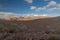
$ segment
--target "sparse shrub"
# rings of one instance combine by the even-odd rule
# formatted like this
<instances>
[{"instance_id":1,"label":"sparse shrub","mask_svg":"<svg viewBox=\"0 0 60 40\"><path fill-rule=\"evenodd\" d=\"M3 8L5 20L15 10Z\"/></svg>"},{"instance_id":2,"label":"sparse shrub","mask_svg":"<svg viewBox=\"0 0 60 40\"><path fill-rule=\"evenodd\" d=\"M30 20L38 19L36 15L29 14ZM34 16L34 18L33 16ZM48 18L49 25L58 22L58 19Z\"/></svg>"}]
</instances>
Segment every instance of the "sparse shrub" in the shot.
<instances>
[{"instance_id":1,"label":"sparse shrub","mask_svg":"<svg viewBox=\"0 0 60 40\"><path fill-rule=\"evenodd\" d=\"M42 38L41 38L40 40L46 40Z\"/></svg>"},{"instance_id":2,"label":"sparse shrub","mask_svg":"<svg viewBox=\"0 0 60 40\"><path fill-rule=\"evenodd\" d=\"M59 39L55 37L51 37L46 40L59 40Z\"/></svg>"},{"instance_id":3,"label":"sparse shrub","mask_svg":"<svg viewBox=\"0 0 60 40\"><path fill-rule=\"evenodd\" d=\"M2 30L0 30L0 33L4 31Z\"/></svg>"},{"instance_id":4,"label":"sparse shrub","mask_svg":"<svg viewBox=\"0 0 60 40\"><path fill-rule=\"evenodd\" d=\"M60 31L56 31L55 34L60 34Z\"/></svg>"},{"instance_id":5,"label":"sparse shrub","mask_svg":"<svg viewBox=\"0 0 60 40\"><path fill-rule=\"evenodd\" d=\"M8 30L8 33L14 33L14 30Z\"/></svg>"},{"instance_id":6,"label":"sparse shrub","mask_svg":"<svg viewBox=\"0 0 60 40\"><path fill-rule=\"evenodd\" d=\"M8 28L17 28L17 24L12 24L8 26L6 27Z\"/></svg>"},{"instance_id":7,"label":"sparse shrub","mask_svg":"<svg viewBox=\"0 0 60 40\"><path fill-rule=\"evenodd\" d=\"M14 24L11 26L16 27L17 27L17 24Z\"/></svg>"},{"instance_id":8,"label":"sparse shrub","mask_svg":"<svg viewBox=\"0 0 60 40\"><path fill-rule=\"evenodd\" d=\"M27 30L29 34L31 31L30 29Z\"/></svg>"},{"instance_id":9,"label":"sparse shrub","mask_svg":"<svg viewBox=\"0 0 60 40\"><path fill-rule=\"evenodd\" d=\"M48 34L50 33L55 34L60 34L60 31L54 30L49 30L45 32Z\"/></svg>"},{"instance_id":10,"label":"sparse shrub","mask_svg":"<svg viewBox=\"0 0 60 40\"><path fill-rule=\"evenodd\" d=\"M59 32L55 30L46 30L45 33L47 34L51 33L54 34L58 34Z\"/></svg>"},{"instance_id":11,"label":"sparse shrub","mask_svg":"<svg viewBox=\"0 0 60 40\"><path fill-rule=\"evenodd\" d=\"M20 32L24 32L24 30L22 29L20 29Z\"/></svg>"},{"instance_id":12,"label":"sparse shrub","mask_svg":"<svg viewBox=\"0 0 60 40\"><path fill-rule=\"evenodd\" d=\"M3 25L0 25L0 33L3 32Z\"/></svg>"},{"instance_id":13,"label":"sparse shrub","mask_svg":"<svg viewBox=\"0 0 60 40\"><path fill-rule=\"evenodd\" d=\"M45 31L46 34L49 34L51 32L49 31Z\"/></svg>"},{"instance_id":14,"label":"sparse shrub","mask_svg":"<svg viewBox=\"0 0 60 40\"><path fill-rule=\"evenodd\" d=\"M6 27L4 25L0 25L0 29Z\"/></svg>"}]
</instances>

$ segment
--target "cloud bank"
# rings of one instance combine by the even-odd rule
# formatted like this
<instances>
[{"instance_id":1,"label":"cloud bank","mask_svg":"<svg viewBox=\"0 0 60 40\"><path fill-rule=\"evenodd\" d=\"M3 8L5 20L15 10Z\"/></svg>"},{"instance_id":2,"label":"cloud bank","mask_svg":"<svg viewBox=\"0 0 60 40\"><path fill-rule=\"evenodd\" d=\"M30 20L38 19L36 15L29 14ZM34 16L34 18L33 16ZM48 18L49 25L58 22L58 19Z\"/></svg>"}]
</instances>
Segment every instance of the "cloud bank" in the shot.
<instances>
[{"instance_id":1,"label":"cloud bank","mask_svg":"<svg viewBox=\"0 0 60 40\"><path fill-rule=\"evenodd\" d=\"M50 1L48 4L42 7L31 6L30 9L36 11L42 11L46 10L51 12L51 10L55 12L56 11L60 11L60 4L59 4L54 1Z\"/></svg>"},{"instance_id":2,"label":"cloud bank","mask_svg":"<svg viewBox=\"0 0 60 40\"><path fill-rule=\"evenodd\" d=\"M25 0L26 2L31 3L34 1L32 0Z\"/></svg>"},{"instance_id":3,"label":"cloud bank","mask_svg":"<svg viewBox=\"0 0 60 40\"><path fill-rule=\"evenodd\" d=\"M10 17L8 18L15 17L19 17L19 14L17 14L10 12L0 12L0 18L6 18Z\"/></svg>"},{"instance_id":4,"label":"cloud bank","mask_svg":"<svg viewBox=\"0 0 60 40\"><path fill-rule=\"evenodd\" d=\"M40 16L49 16L46 14L40 14L42 15L32 13L28 14L18 14L10 12L0 12L0 18L7 18L18 17L25 17L25 16L29 17Z\"/></svg>"}]
</instances>

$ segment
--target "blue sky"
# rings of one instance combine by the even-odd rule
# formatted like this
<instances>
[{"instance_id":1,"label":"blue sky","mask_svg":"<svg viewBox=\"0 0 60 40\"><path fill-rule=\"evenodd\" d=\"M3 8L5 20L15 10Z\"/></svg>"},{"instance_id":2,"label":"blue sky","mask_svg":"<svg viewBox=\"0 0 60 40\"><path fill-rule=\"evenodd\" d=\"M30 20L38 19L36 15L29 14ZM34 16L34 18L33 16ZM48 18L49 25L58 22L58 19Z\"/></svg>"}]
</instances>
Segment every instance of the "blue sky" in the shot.
<instances>
[{"instance_id":1,"label":"blue sky","mask_svg":"<svg viewBox=\"0 0 60 40\"><path fill-rule=\"evenodd\" d=\"M60 16L60 0L0 0L0 13L3 14L1 13L6 14L10 14L8 13L15 14L38 14L42 15L42 14L46 15L55 16Z\"/></svg>"}]
</instances>

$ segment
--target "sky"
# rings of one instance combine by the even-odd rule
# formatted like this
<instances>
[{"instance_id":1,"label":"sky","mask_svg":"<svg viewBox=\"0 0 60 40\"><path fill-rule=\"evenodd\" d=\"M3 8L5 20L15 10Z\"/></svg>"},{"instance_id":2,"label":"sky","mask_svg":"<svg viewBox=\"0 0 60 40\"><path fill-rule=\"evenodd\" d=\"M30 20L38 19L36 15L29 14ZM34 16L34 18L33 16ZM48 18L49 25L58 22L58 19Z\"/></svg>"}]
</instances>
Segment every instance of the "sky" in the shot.
<instances>
[{"instance_id":1,"label":"sky","mask_svg":"<svg viewBox=\"0 0 60 40\"><path fill-rule=\"evenodd\" d=\"M0 17L4 16L2 17L12 16L10 17L15 16L29 15L33 14L34 15L44 15L48 16L46 15L51 16L60 16L60 0L0 0Z\"/></svg>"}]
</instances>

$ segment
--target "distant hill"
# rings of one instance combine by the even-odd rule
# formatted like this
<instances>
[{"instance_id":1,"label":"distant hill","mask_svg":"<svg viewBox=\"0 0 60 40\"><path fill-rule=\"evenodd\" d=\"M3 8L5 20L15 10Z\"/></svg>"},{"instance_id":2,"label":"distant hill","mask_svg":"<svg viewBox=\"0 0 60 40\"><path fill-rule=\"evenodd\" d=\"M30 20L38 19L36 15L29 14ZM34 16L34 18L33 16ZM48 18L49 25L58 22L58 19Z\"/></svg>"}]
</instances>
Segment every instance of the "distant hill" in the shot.
<instances>
[{"instance_id":1,"label":"distant hill","mask_svg":"<svg viewBox=\"0 0 60 40\"><path fill-rule=\"evenodd\" d=\"M39 19L48 18L52 18L49 16L32 16L34 17L29 16L26 16L22 17L13 17L11 18L7 17L2 19L7 20L15 20L19 21L24 20L22 21L34 20Z\"/></svg>"},{"instance_id":2,"label":"distant hill","mask_svg":"<svg viewBox=\"0 0 60 40\"><path fill-rule=\"evenodd\" d=\"M40 20L40 18L32 20L25 20L27 21L21 20L17 21L17 17L16 20L10 19L10 21L4 20L1 19L0 22L0 24L3 24L4 23L8 25L13 24L18 24L18 26L23 26L32 27L36 27L40 28L44 30L45 29L60 29L60 17L50 17L46 18L41 18Z\"/></svg>"}]
</instances>

